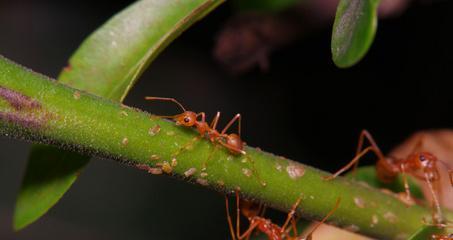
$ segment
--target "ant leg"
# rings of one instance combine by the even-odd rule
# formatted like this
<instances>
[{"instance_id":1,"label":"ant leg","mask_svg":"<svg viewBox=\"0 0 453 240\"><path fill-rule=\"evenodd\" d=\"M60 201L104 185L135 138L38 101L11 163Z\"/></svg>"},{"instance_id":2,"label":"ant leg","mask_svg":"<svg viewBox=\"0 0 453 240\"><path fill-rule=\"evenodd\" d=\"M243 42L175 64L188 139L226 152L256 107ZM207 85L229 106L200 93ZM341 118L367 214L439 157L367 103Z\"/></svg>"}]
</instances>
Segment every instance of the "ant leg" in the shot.
<instances>
[{"instance_id":1,"label":"ant leg","mask_svg":"<svg viewBox=\"0 0 453 240\"><path fill-rule=\"evenodd\" d=\"M437 193L437 198L440 206L442 204L443 194L443 190L441 184L440 177L440 173L438 169L438 166L436 165L433 173L435 177L432 180L434 192Z\"/></svg>"},{"instance_id":2,"label":"ant leg","mask_svg":"<svg viewBox=\"0 0 453 240\"><path fill-rule=\"evenodd\" d=\"M287 218L284 224L281 228L281 233L284 233L286 230L288 225L293 218L297 208L301 201L301 197L298 197L298 198L294 204L293 205L290 211L287 216Z\"/></svg>"},{"instance_id":3,"label":"ant leg","mask_svg":"<svg viewBox=\"0 0 453 240\"><path fill-rule=\"evenodd\" d=\"M253 230L251 233L246 236L246 240L249 240L253 233Z\"/></svg>"},{"instance_id":4,"label":"ant leg","mask_svg":"<svg viewBox=\"0 0 453 240\"><path fill-rule=\"evenodd\" d=\"M384 154L382 152L376 143L374 139L370 133L366 130L364 130L366 129L362 130L359 136L358 146L357 147L356 151L356 155L360 155L358 154L363 150L364 140L367 139L371 146L375 148L376 150L375 152L379 159L384 160L385 158ZM353 176L355 176L356 170L358 166L358 161L354 164L353 169Z\"/></svg>"},{"instance_id":5,"label":"ant leg","mask_svg":"<svg viewBox=\"0 0 453 240\"><path fill-rule=\"evenodd\" d=\"M294 236L297 236L298 235L297 224L296 224L297 222L295 218L294 217L291 221L292 228Z\"/></svg>"},{"instance_id":6,"label":"ant leg","mask_svg":"<svg viewBox=\"0 0 453 240\"><path fill-rule=\"evenodd\" d=\"M199 141L202 137L203 136L199 135L195 137L185 144L174 153L170 156L175 157L176 157L180 154L185 150L187 150L192 146L193 146L195 142Z\"/></svg>"},{"instance_id":7,"label":"ant leg","mask_svg":"<svg viewBox=\"0 0 453 240\"><path fill-rule=\"evenodd\" d=\"M235 191L236 199L236 208L237 206L236 211L236 234L239 239L240 235L240 206L239 191L237 190Z\"/></svg>"},{"instance_id":8,"label":"ant leg","mask_svg":"<svg viewBox=\"0 0 453 240\"><path fill-rule=\"evenodd\" d=\"M199 112L201 113L197 113L196 117L199 118L197 117L201 116L201 122L205 122L206 116L205 112Z\"/></svg>"},{"instance_id":9,"label":"ant leg","mask_svg":"<svg viewBox=\"0 0 453 240\"><path fill-rule=\"evenodd\" d=\"M261 179L261 178L256 168L254 160L248 155L246 155L244 151L240 149L235 148L222 142L223 141L218 141L218 143L226 148L235 152L239 152L243 154L246 161L250 161L251 165L252 171L258 182L264 187L268 184L267 183Z\"/></svg>"},{"instance_id":10,"label":"ant leg","mask_svg":"<svg viewBox=\"0 0 453 240\"><path fill-rule=\"evenodd\" d=\"M213 155L214 153L217 149L216 143L211 139L211 136L208 136L210 141L213 142L214 146L213 150L209 153L208 158L203 162L202 167L204 170L207 166L207 164ZM220 116L220 112L217 112L215 117L213 119L210 125L210 128L214 131L216 131L216 127Z\"/></svg>"},{"instance_id":11,"label":"ant leg","mask_svg":"<svg viewBox=\"0 0 453 240\"><path fill-rule=\"evenodd\" d=\"M209 154L207 159L202 163L202 169L203 171L206 170L208 162L210 161L216 151L217 151L218 147L217 149L217 144L215 143L213 143L213 148Z\"/></svg>"},{"instance_id":12,"label":"ant leg","mask_svg":"<svg viewBox=\"0 0 453 240\"><path fill-rule=\"evenodd\" d=\"M249 226L249 227L241 236L240 231L240 206L239 191L237 190L235 191L236 199L236 233L234 233L234 229L229 211L228 204L228 200L226 197L226 206L228 220L230 231L231 235L232 233L233 240L237 240L235 239L241 240L250 236L254 229L258 226L258 222L256 222Z\"/></svg>"},{"instance_id":13,"label":"ant leg","mask_svg":"<svg viewBox=\"0 0 453 240\"><path fill-rule=\"evenodd\" d=\"M443 217L439 202L436 192L433 186L428 174L425 173L425 179L430 191L431 191L432 196L433 200L432 206L433 208L432 217L433 221L435 224L442 223L443 219ZM437 212L437 216L436 214Z\"/></svg>"},{"instance_id":14,"label":"ant leg","mask_svg":"<svg viewBox=\"0 0 453 240\"><path fill-rule=\"evenodd\" d=\"M334 213L338 208L340 204L341 198L342 197L338 197L335 204L334 208L332 208L328 214L319 222L315 225L307 235L305 239L307 240L311 240L312 239L312 235L320 225L324 223L330 216L334 214Z\"/></svg>"},{"instance_id":15,"label":"ant leg","mask_svg":"<svg viewBox=\"0 0 453 240\"><path fill-rule=\"evenodd\" d=\"M408 207L410 206L406 203L411 203L412 201L412 199L410 189L408 182L408 181L404 164L400 164L401 174L403 181L405 192L406 201L404 202Z\"/></svg>"},{"instance_id":16,"label":"ant leg","mask_svg":"<svg viewBox=\"0 0 453 240\"><path fill-rule=\"evenodd\" d=\"M332 175L323 177L324 180L331 180L337 177L342 173L352 167L366 154L371 151L375 153L377 155L379 154L380 150L375 148L374 146L370 146L364 149L355 156L350 162L335 173Z\"/></svg>"},{"instance_id":17,"label":"ant leg","mask_svg":"<svg viewBox=\"0 0 453 240\"><path fill-rule=\"evenodd\" d=\"M225 133L231 126L235 121L238 121L238 136L241 137L241 116L240 114L236 114L224 128L221 132L222 135L225 134Z\"/></svg>"},{"instance_id":18,"label":"ant leg","mask_svg":"<svg viewBox=\"0 0 453 240\"><path fill-rule=\"evenodd\" d=\"M228 223L231 236L232 236L232 240L236 240L236 238L233 225L232 222L232 221L229 210L229 203L227 195L225 195L225 202L227 218Z\"/></svg>"},{"instance_id":19,"label":"ant leg","mask_svg":"<svg viewBox=\"0 0 453 240\"><path fill-rule=\"evenodd\" d=\"M252 171L260 184L263 186L265 186L268 184L264 181L263 181L259 175L257 169L256 171L255 163L253 159L247 155L245 151L241 149L239 149L235 147L225 143L224 141L220 140L219 140L216 142L232 152L239 153L240 153L245 156L245 159L243 160L250 161L252 166ZM221 137L225 137L223 138L229 137L225 134L222 134Z\"/></svg>"},{"instance_id":20,"label":"ant leg","mask_svg":"<svg viewBox=\"0 0 453 240\"><path fill-rule=\"evenodd\" d=\"M210 126L212 130L216 130L217 124L220 117L220 112L218 111L212 121L210 125Z\"/></svg>"},{"instance_id":21,"label":"ant leg","mask_svg":"<svg viewBox=\"0 0 453 240\"><path fill-rule=\"evenodd\" d=\"M253 224L249 226L249 227L242 235L238 236L238 239L241 240L247 238L249 238L251 234L255 229L258 226L259 222L254 222Z\"/></svg>"}]
</instances>

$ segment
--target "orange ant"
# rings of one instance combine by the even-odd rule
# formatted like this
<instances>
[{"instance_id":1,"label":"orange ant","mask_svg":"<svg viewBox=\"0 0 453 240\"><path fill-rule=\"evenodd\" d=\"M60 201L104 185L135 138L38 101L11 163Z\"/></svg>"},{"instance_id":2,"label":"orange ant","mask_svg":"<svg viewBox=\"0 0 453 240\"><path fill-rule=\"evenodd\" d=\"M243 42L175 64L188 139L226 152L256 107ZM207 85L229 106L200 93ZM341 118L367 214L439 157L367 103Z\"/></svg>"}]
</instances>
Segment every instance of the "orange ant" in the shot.
<instances>
[{"instance_id":1,"label":"orange ant","mask_svg":"<svg viewBox=\"0 0 453 240\"><path fill-rule=\"evenodd\" d=\"M205 112L196 113L191 111L187 111L183 106L183 105L173 98L153 97L145 97L146 100L153 100L170 101L178 105L183 111L183 113L175 115L169 116L158 116L160 117L172 119L177 123L175 124L187 127L195 127L200 134L201 137L207 137L211 142L220 144L229 150L232 154L241 154L245 155L244 147L245 143L241 139L241 114L236 114L224 128L220 133L216 129L218 121L220 117L220 112L218 112L212 121L210 125L205 121ZM238 134L226 134L226 132L231 126L235 121L238 121ZM201 121L197 119L201 117Z\"/></svg>"},{"instance_id":2,"label":"orange ant","mask_svg":"<svg viewBox=\"0 0 453 240\"><path fill-rule=\"evenodd\" d=\"M241 138L241 115L237 114L230 120L220 133L216 130L220 116L220 112L217 112L210 125L206 122L205 112L196 113L192 111L187 111L182 104L173 98L155 97L145 97L146 100L153 100L170 101L178 105L182 109L183 113L169 116L160 116L158 117L173 119L176 123L176 125L187 127L195 127L200 135L188 144L191 144L200 138L205 137L213 143L219 144L226 148L231 153L237 155L239 154L246 155L244 148L246 143ZM238 133L226 134L226 131L237 121L238 123ZM265 182L261 180L257 172L253 170L255 173L258 180L262 186L266 186ZM203 169L206 169L206 161L203 164ZM215 150L208 156L208 161ZM252 164L254 164L253 160L251 159ZM179 150L176 154L175 155L179 154Z\"/></svg>"},{"instance_id":3,"label":"orange ant","mask_svg":"<svg viewBox=\"0 0 453 240\"><path fill-rule=\"evenodd\" d=\"M370 151L375 153L378 158L376 165L376 170L378 178L383 182L388 183L394 181L398 174L402 174L405 190L405 195L408 201L411 202L412 198L411 198L409 186L406 174L410 174L416 178L423 180L427 183L432 195L433 201L433 220L436 222L442 222L442 216L438 196L436 193L439 193L439 183L440 175L437 162L439 162L447 166L444 162L439 160L436 156L429 152L419 150L422 146L422 138L418 141L413 150L406 158L399 158L392 156L384 156L384 155L370 134L367 130L362 130L361 134L360 134L358 146L355 157L346 165L332 175L325 178L327 181L335 178L345 171L352 167L355 173L359 160ZM364 148L363 147L365 139L367 139L371 146ZM453 185L453 171L449 170L451 184Z\"/></svg>"},{"instance_id":4,"label":"orange ant","mask_svg":"<svg viewBox=\"0 0 453 240\"><path fill-rule=\"evenodd\" d=\"M236 191L236 232L234 229L231 217L229 211L229 202L227 197L225 195L225 203L229 228L233 240L249 239L253 231L257 230L267 236L269 240L312 240L312 235L316 229L330 217L337 209L340 203L340 198L338 198L334 207L322 220L315 225L305 237L297 234L296 222L294 216L297 208L301 201L301 196L296 200L287 216L286 220L282 226L275 224L269 219L262 217L263 212L261 206L257 208L253 203L244 200L240 200L238 191ZM241 234L240 231L240 213L249 219L250 224L246 231ZM288 235L292 229L294 236ZM240 201L242 204L240 207ZM291 227L289 225L291 221Z\"/></svg>"}]
</instances>

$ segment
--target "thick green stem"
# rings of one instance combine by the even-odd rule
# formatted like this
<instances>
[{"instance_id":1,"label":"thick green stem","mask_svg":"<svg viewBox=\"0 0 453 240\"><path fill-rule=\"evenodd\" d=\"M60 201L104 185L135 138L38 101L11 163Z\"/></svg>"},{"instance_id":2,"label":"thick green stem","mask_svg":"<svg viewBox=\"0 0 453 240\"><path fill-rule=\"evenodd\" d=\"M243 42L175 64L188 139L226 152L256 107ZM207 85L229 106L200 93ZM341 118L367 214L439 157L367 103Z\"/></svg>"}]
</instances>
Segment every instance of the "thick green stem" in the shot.
<instances>
[{"instance_id":1,"label":"thick green stem","mask_svg":"<svg viewBox=\"0 0 453 240\"><path fill-rule=\"evenodd\" d=\"M67 149L74 149L90 155L101 156L123 161L128 164L155 174L170 174L224 192L240 189L242 196L256 199L271 207L287 211L300 195L303 200L298 210L303 216L309 219L320 220L334 205L338 197L342 197L340 207L330 219L331 223L366 235L383 239L405 238L423 227L422 218L430 218L430 210L417 206L407 207L394 196L340 177L332 181L321 180L327 173L302 164L249 147L246 148L247 155L233 155L220 146L216 146L204 139L199 140L195 131L155 117L141 111L90 95L57 83L45 77L27 70L5 59L0 57L0 106L1 134L16 138L20 138L60 146Z\"/></svg>"}]
</instances>

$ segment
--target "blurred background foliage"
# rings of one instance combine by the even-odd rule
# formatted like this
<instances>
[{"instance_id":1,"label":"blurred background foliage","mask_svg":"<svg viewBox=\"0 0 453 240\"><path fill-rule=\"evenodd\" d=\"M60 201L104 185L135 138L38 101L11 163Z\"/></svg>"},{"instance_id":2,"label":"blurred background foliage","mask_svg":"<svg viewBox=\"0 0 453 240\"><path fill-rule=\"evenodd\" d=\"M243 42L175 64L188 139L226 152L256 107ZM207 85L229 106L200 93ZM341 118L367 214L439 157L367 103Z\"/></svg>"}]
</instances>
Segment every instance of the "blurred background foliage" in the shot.
<instances>
[{"instance_id":1,"label":"blurred background foliage","mask_svg":"<svg viewBox=\"0 0 453 240\"><path fill-rule=\"evenodd\" d=\"M380 20L375 41L367 55L358 65L346 70L339 69L331 62L330 39L333 15L324 8L311 8L313 14L298 18L307 8L281 13L285 20L290 15L291 29L299 34L265 52L267 67L263 68L253 65L243 71L233 71L215 59L216 39L237 13L232 4L226 3L185 33L173 43L157 58L125 100L125 104L161 114L174 113L171 105L146 103L142 98L147 95L175 97L191 109L213 114L218 110L222 111L224 123L237 112L243 113L243 135L248 144L294 159L313 160L305 163L330 171L337 169L352 157L360 130L366 128L373 134L385 152L419 129L452 127L452 97L449 81L452 75L453 50L451 33L453 1L417 1L413 0L399 14ZM166 177L152 176L109 160L92 161L72 188L54 208L40 220L19 233L13 234L11 226L12 211L28 154L30 144L2 138L0 156L0 239L223 239L228 235L222 196L215 192ZM16 62L52 77L56 76L83 39L111 16L131 3L131 1L42 1L19 0L0 2L0 53Z\"/></svg>"}]
</instances>

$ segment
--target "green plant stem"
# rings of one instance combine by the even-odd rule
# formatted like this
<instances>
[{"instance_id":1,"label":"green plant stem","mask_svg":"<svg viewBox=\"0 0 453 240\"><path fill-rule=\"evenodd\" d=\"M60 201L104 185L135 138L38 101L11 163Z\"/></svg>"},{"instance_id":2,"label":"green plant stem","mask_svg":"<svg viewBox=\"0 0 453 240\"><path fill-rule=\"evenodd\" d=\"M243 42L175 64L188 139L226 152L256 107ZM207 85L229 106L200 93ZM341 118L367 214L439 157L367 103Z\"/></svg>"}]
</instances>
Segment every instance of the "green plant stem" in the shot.
<instances>
[{"instance_id":1,"label":"green plant stem","mask_svg":"<svg viewBox=\"0 0 453 240\"><path fill-rule=\"evenodd\" d=\"M169 174L224 192L230 192L238 188L243 196L259 200L268 206L287 211L300 195L303 201L297 211L308 219L319 220L333 207L338 197L342 197L340 207L330 219L331 223L366 235L383 239L405 238L423 227L422 218L430 218L430 210L419 206L407 207L395 197L372 188L340 177L332 181L321 180L327 173L302 164L249 147L245 148L247 155L233 155L220 146L211 143L206 140L192 140L199 135L195 131L155 117L141 111L70 88L40 75L27 70L5 59L0 57L0 134L8 136L54 145L84 153L118 160L154 174ZM202 168L206 162L206 170Z\"/></svg>"},{"instance_id":2,"label":"green plant stem","mask_svg":"<svg viewBox=\"0 0 453 240\"><path fill-rule=\"evenodd\" d=\"M139 0L117 14L86 38L78 49L71 57L68 65L59 76L59 81L64 84L115 101L122 101L146 68L167 45L195 22L202 18L212 10L221 4L224 0L192 0L188 1L172 0ZM82 156L67 151L39 145L32 147L24 177L23 183L19 191L15 207L13 225L15 230L20 230L33 222L43 215L57 202L76 180L84 167L89 161L89 156Z\"/></svg>"}]
</instances>

